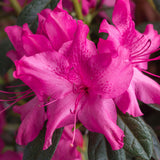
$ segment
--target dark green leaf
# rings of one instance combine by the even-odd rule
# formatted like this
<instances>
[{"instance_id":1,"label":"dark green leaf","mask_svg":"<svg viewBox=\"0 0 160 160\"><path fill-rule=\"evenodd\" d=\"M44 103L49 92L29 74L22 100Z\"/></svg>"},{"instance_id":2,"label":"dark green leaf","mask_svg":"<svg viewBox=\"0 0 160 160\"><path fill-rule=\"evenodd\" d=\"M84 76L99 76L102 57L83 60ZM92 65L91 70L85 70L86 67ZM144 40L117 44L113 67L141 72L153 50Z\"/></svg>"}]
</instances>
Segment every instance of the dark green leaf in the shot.
<instances>
[{"instance_id":1,"label":"dark green leaf","mask_svg":"<svg viewBox=\"0 0 160 160\"><path fill-rule=\"evenodd\" d=\"M11 68L12 63L10 59L6 56L6 53L13 48L8 38L4 40L3 40L0 45L0 75L2 76L7 72L9 68Z\"/></svg>"},{"instance_id":2,"label":"dark green leaf","mask_svg":"<svg viewBox=\"0 0 160 160\"><path fill-rule=\"evenodd\" d=\"M160 0L153 0L154 3L157 10L160 12Z\"/></svg>"},{"instance_id":3,"label":"dark green leaf","mask_svg":"<svg viewBox=\"0 0 160 160\"><path fill-rule=\"evenodd\" d=\"M52 9L56 7L58 2L60 1L58 0L32 0L31 3L28 4L23 10L18 17L17 24L21 26L25 23L28 23L31 29L35 31L37 26L37 13L38 13L42 12L40 11L48 7L49 6L51 6Z\"/></svg>"},{"instance_id":4,"label":"dark green leaf","mask_svg":"<svg viewBox=\"0 0 160 160\"><path fill-rule=\"evenodd\" d=\"M108 38L108 34L103 32L101 32L100 34L99 32L99 37L105 40Z\"/></svg>"},{"instance_id":5,"label":"dark green leaf","mask_svg":"<svg viewBox=\"0 0 160 160\"><path fill-rule=\"evenodd\" d=\"M160 111L160 105L154 104L148 104L148 106L158 111Z\"/></svg>"},{"instance_id":6,"label":"dark green leaf","mask_svg":"<svg viewBox=\"0 0 160 160\"><path fill-rule=\"evenodd\" d=\"M124 147L125 151L132 155L136 158L146 160L150 160L152 155L153 149L152 140L151 135L147 126L143 120L139 117L133 117L127 114L125 115L119 112L118 119L118 124L124 131L125 136L124 139Z\"/></svg>"},{"instance_id":7,"label":"dark green leaf","mask_svg":"<svg viewBox=\"0 0 160 160\"><path fill-rule=\"evenodd\" d=\"M51 0L51 2L49 4L46 8L49 8L53 10L55 8L55 2L58 3L59 2L59 0ZM56 2L57 1L57 2Z\"/></svg>"},{"instance_id":8,"label":"dark green leaf","mask_svg":"<svg viewBox=\"0 0 160 160\"><path fill-rule=\"evenodd\" d=\"M155 133L152 128L148 125L149 130L151 134L153 143L153 153L152 157L156 160L160 160L160 144L158 139Z\"/></svg>"},{"instance_id":9,"label":"dark green leaf","mask_svg":"<svg viewBox=\"0 0 160 160\"><path fill-rule=\"evenodd\" d=\"M109 143L107 142L106 141L107 147L107 149L109 160L128 160L130 159L126 159L126 154L124 149L116 150L112 150L112 149Z\"/></svg>"},{"instance_id":10,"label":"dark green leaf","mask_svg":"<svg viewBox=\"0 0 160 160\"><path fill-rule=\"evenodd\" d=\"M52 140L53 144L53 145L48 148L47 150L43 150L44 139L45 135L45 127L40 133L38 137L33 141L28 144L25 149L24 152L23 160L51 160L52 157L55 151L61 136L63 130L62 128L58 129L54 132Z\"/></svg>"},{"instance_id":11,"label":"dark green leaf","mask_svg":"<svg viewBox=\"0 0 160 160\"><path fill-rule=\"evenodd\" d=\"M88 154L89 160L108 160L107 153L107 151L105 141L105 137L101 134L97 133L89 132L89 137L88 150Z\"/></svg>"}]
</instances>

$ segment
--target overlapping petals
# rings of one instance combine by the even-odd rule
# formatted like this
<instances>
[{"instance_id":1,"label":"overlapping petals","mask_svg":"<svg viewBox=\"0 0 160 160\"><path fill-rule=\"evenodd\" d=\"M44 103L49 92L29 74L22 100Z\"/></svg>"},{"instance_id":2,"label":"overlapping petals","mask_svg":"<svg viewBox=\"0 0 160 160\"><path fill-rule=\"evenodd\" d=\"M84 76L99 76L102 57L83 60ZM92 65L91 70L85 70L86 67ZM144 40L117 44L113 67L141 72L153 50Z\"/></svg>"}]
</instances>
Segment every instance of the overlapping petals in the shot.
<instances>
[{"instance_id":1,"label":"overlapping petals","mask_svg":"<svg viewBox=\"0 0 160 160\"><path fill-rule=\"evenodd\" d=\"M14 110L15 112L20 114L21 116L21 120L22 122L18 130L17 139L16 138L17 143L21 145L25 145L34 140L38 135L40 131L43 128L45 120L46 120L46 115L44 107L41 107L42 104L39 102L37 97L35 97L27 103L21 106L14 106Z\"/></svg>"},{"instance_id":2,"label":"overlapping petals","mask_svg":"<svg viewBox=\"0 0 160 160\"><path fill-rule=\"evenodd\" d=\"M44 149L47 149L52 143L52 136L56 128L59 128L74 123L75 119L74 109L78 116L76 119L82 122L89 130L101 133L103 133L111 144L114 150L123 147L123 132L116 124L116 111L112 100L110 99L108 104L104 98L113 98L112 96L118 95L125 91L128 85L124 87L118 81L114 81L107 68L113 68L117 65L121 66L118 59L112 61L111 56L106 59L97 54L95 45L91 41L87 40L88 27L80 21L78 21L78 26L76 31L74 40L71 42L65 42L59 52L54 51L50 52L43 52L35 54L31 56L24 56L19 60L15 61L16 69L14 76L20 79L34 91L40 101L47 103L47 99L50 102L55 101L47 106L47 127L45 139ZM29 141L23 139L25 133L28 133L23 128L25 121L23 119L18 136L17 143L26 143ZM105 123L102 124L98 121L93 120L93 115L88 115L91 109L96 115L98 110L101 115L101 120ZM37 103L27 115L35 118L38 116ZM43 124L43 119L42 122L36 133L31 137L26 138L30 140L39 133L38 132ZM132 76L132 72L128 71L123 73L126 75ZM90 103L95 99L96 99L94 108L92 108L93 104ZM84 117L89 117L88 126ZM121 86L121 88L116 90L117 85ZM109 107L104 108L106 102ZM34 126L34 120L32 124L32 121L30 126ZM122 134L116 134L117 131ZM119 69L118 74L122 71ZM109 109L113 108L114 112ZM67 44L69 45L68 47L64 46ZM108 87L111 82L113 84ZM108 59L108 63L106 66L106 63ZM96 122L98 124L94 127ZM109 116L106 118L107 113ZM119 67L123 70L123 67ZM113 114L115 118L112 118ZM105 128L101 127L105 125ZM101 112L105 109L105 111Z\"/></svg>"},{"instance_id":3,"label":"overlapping petals","mask_svg":"<svg viewBox=\"0 0 160 160\"><path fill-rule=\"evenodd\" d=\"M126 113L127 112L134 116L138 116L142 115L138 105L137 99L145 103L150 104L160 104L160 97L158 93L160 93L160 85L155 82L146 76L141 73L141 70L146 70L148 63L150 55L157 50L160 45L160 35L153 29L153 25L150 24L146 26L146 29L144 33L140 33L135 29L135 25L132 19L131 11L130 2L129 0L117 0L115 6L112 20L115 26L111 25L105 20L101 23L100 32L104 32L109 34L107 40L100 39L98 47L100 54L106 54L110 53L113 57L120 56L114 53L121 48L126 48L126 53L122 49L121 55L127 58L124 60L131 64L133 68L133 76L130 84L128 90L121 95L116 97L114 100L115 102L122 112Z\"/></svg>"},{"instance_id":4,"label":"overlapping petals","mask_svg":"<svg viewBox=\"0 0 160 160\"><path fill-rule=\"evenodd\" d=\"M155 82L141 73L141 70L147 69L147 64L150 54L159 47L160 37L154 29L152 25L148 25L144 33L142 34L135 30L135 26L132 18L129 0L117 0L113 15L113 20L114 26L110 25L107 21L103 21L100 28L100 32L104 32L109 34L108 40L100 39L98 46L98 50L93 42L87 39L89 28L82 21L73 19L62 7L61 0L56 8L52 11L48 9L43 10L39 15L39 25L36 34L31 33L26 24L21 28L17 26L5 28L7 33L16 50L8 53L8 55L15 63L16 69L14 73L15 78L22 80L25 84L29 86L36 96L28 103L22 106L15 107L16 112L20 113L22 118L22 123L18 132L17 142L21 144L26 144L34 139L43 127L45 121L47 120L46 127L46 131L44 149L47 149L52 143L52 135L57 128L64 127L71 124L75 124L79 120L88 130L104 134L114 150L119 149L123 147L123 142L124 132L116 125L117 115L115 105L116 104L124 114L127 112L134 116L138 116L142 115L138 105L137 99L145 103L155 103L160 104L160 98L158 93L160 93L160 86ZM36 119L40 118L41 119L37 124ZM27 123L29 127L25 127Z\"/></svg>"},{"instance_id":5,"label":"overlapping petals","mask_svg":"<svg viewBox=\"0 0 160 160\"><path fill-rule=\"evenodd\" d=\"M72 148L71 143L73 134L72 130L73 126L71 125L65 127L60 140L56 150L52 159L53 160L63 160L67 158L67 159L72 160L82 160L81 154L80 153L77 149L77 147L78 147L82 148L83 146L83 138L81 132L77 129L76 129L74 146Z\"/></svg>"},{"instance_id":6,"label":"overlapping petals","mask_svg":"<svg viewBox=\"0 0 160 160\"><path fill-rule=\"evenodd\" d=\"M125 1L126 0L117 0L114 9L112 20L115 26L111 25L105 20L101 23L100 30L100 32L104 32L109 34L109 36L106 40L100 39L99 41L98 48L100 53L108 53L110 50L113 55L114 51L118 50L119 47L123 47L127 49L128 51L128 57L132 64L135 60L141 60L145 58L149 58L150 54L151 54L159 47L160 37L157 32L153 29L153 25L149 24L146 28L145 32L143 34L139 32L135 29L135 25L133 19L132 21L130 2L129 0ZM140 64L135 64L139 67L143 69L147 69L146 67L142 67L140 62ZM123 56L125 56L126 52Z\"/></svg>"},{"instance_id":7,"label":"overlapping petals","mask_svg":"<svg viewBox=\"0 0 160 160\"><path fill-rule=\"evenodd\" d=\"M113 150L117 150L123 147L123 140L124 134L122 130L116 125L117 115L115 105L112 99L104 99L99 96L89 94L91 95L86 96L81 103L82 103L82 107L80 111L78 113L78 117L82 124L91 131L94 132L98 132L104 134L106 138L109 142L110 143Z\"/></svg>"},{"instance_id":8,"label":"overlapping petals","mask_svg":"<svg viewBox=\"0 0 160 160\"><path fill-rule=\"evenodd\" d=\"M64 97L67 93L71 91L72 89L71 83L64 78L66 72L69 64L64 56L59 54L59 53L55 51L53 52L44 52L27 57L25 56L20 60L15 62L16 68L17 68L14 74L15 77L20 79L29 86L35 92L38 97L40 101L47 102L48 97L52 99L50 100L56 100Z\"/></svg>"},{"instance_id":9,"label":"overlapping petals","mask_svg":"<svg viewBox=\"0 0 160 160\"><path fill-rule=\"evenodd\" d=\"M55 9L52 11L49 9L42 10L40 14L38 15L39 21L39 22L36 34L33 34L29 29L27 24L24 24L22 28L18 26L10 26L5 28L5 30L16 51L10 51L7 53L8 57L12 59L13 61L18 60L24 56L24 55L29 56L33 55L37 53L48 51L57 51L63 44L64 43L68 41L73 40L75 32L77 25L76 20L73 19L66 11L62 9L62 1L60 1Z\"/></svg>"}]
</instances>

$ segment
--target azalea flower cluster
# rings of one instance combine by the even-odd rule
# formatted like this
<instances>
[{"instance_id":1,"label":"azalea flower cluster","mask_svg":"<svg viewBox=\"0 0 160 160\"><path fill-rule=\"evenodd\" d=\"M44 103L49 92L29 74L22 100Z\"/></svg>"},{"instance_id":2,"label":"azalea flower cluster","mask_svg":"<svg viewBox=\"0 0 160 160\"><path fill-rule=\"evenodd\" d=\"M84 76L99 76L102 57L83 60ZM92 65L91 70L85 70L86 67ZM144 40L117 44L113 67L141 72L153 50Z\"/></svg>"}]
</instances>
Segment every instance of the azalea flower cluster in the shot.
<instances>
[{"instance_id":1,"label":"azalea flower cluster","mask_svg":"<svg viewBox=\"0 0 160 160\"><path fill-rule=\"evenodd\" d=\"M30 88L23 97L33 97L29 102L21 106L15 106L14 111L20 114L22 122L19 128L16 142L21 145L25 145L32 141L36 138L47 120L45 140L43 149L47 149L52 143L52 135L57 128L66 127L59 144L60 146L64 146L63 143L65 141L65 147L75 146L71 152L73 151L77 157L81 158L78 151L76 150L76 146L83 146L83 140L78 130L76 130L76 122L81 122L89 131L102 133L106 138L114 151L122 148L124 144L123 142L124 132L117 124L117 116L116 105L124 113L128 113L133 116L141 116L142 113L139 107L137 99L147 104L160 104L160 85L142 73L143 72L150 74L147 70L148 61L159 60L160 56L149 60L150 55L159 49L160 43L160 35L154 30L152 25L147 25L144 33L140 33L135 29L135 25L131 13L130 0L117 0L115 5L112 19L113 25L109 24L106 20L102 21L99 32L109 33L107 40L100 38L97 46L90 40L86 37L89 33L89 27L80 20L74 20L62 6L62 1L60 1L54 10L46 9L42 10L38 15L38 27L35 35L31 32L27 24L24 24L23 27L15 26L8 26L5 30L15 49L8 52L7 56L15 63L16 69L14 73L14 77L23 81ZM68 125L71 125L69 132L72 138L66 142L65 139L66 132L68 135ZM61 147L56 151L58 156L61 151ZM74 132L70 131L73 126L74 126ZM77 138L82 140L77 142Z\"/></svg>"}]
</instances>

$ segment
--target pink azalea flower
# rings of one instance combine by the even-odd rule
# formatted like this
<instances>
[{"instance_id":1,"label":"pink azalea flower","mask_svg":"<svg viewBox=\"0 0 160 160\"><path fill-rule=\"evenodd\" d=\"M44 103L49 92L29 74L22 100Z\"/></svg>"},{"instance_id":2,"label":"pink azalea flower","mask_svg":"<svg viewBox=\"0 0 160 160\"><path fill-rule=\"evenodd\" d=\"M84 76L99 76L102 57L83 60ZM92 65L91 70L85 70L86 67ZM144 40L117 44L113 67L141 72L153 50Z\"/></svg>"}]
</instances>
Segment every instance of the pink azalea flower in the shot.
<instances>
[{"instance_id":1,"label":"pink azalea flower","mask_svg":"<svg viewBox=\"0 0 160 160\"><path fill-rule=\"evenodd\" d=\"M16 70L14 73L14 77L20 79L32 89L36 96L36 97L25 105L15 109L21 114L23 121L18 132L17 143L21 144L25 144L32 140L37 136L43 125L45 120L47 119L47 127L45 139L44 149L47 149L52 143L52 136L56 128L63 127L70 124L76 124L76 121L80 121L89 131L98 132L104 134L114 150L119 149L123 147L123 132L116 124L117 117L116 108L113 100L112 99L125 92L129 86L133 72L132 66L128 60L126 49L121 48L114 53L121 56L116 56L108 54L97 54L96 46L93 42L87 39L87 35L89 31L88 27L81 21L75 21L67 12L62 9L61 0L57 7L52 11L48 9L43 10L39 15L39 25L36 34L32 34L27 25L25 24L23 28L16 26L6 28L7 33L16 50L17 51L9 51L8 56L15 62ZM48 106L46 112L47 116L45 116L44 106ZM37 123L36 119L42 119ZM74 132L73 141L75 136L75 130ZM121 53L126 53L126 56L125 56ZM27 123L29 127L25 127Z\"/></svg>"},{"instance_id":2,"label":"pink azalea flower","mask_svg":"<svg viewBox=\"0 0 160 160\"><path fill-rule=\"evenodd\" d=\"M12 8L7 6L3 7L3 9L7 12L13 11L12 10ZM22 8L24 5L26 0L18 0L18 1ZM9 5L10 4L9 0L3 0L4 2L5 3ZM29 3L33 0L28 0L27 4L28 3Z\"/></svg>"},{"instance_id":3,"label":"pink azalea flower","mask_svg":"<svg viewBox=\"0 0 160 160\"><path fill-rule=\"evenodd\" d=\"M73 125L70 125L65 127L62 135L58 145L54 154L52 160L65 160L66 158L70 160L82 160L81 153L77 150L77 146L78 147L82 148L83 146L83 138L81 132L77 129L76 129L74 146L73 147L71 146L73 133L72 131Z\"/></svg>"},{"instance_id":4,"label":"pink azalea flower","mask_svg":"<svg viewBox=\"0 0 160 160\"><path fill-rule=\"evenodd\" d=\"M39 134L40 130L43 128L45 120L46 120L46 115L45 111L43 107L37 107L41 104L38 100L37 97L35 97L27 103L21 106L14 106L14 108L13 108L15 112L20 114L21 116L21 120L22 122L18 130L18 132L16 140L17 143L23 145L21 144L26 145L30 142L34 140ZM38 123L37 121L38 118Z\"/></svg>"},{"instance_id":5,"label":"pink azalea flower","mask_svg":"<svg viewBox=\"0 0 160 160\"><path fill-rule=\"evenodd\" d=\"M118 97L117 96L114 100L121 111L124 113L128 112L130 114L134 116L138 116L142 115L138 104L137 99L145 103L150 104L160 104L160 86L154 81L140 72L142 71L146 72L148 60L149 61L160 59L159 57L153 59L149 59L150 55L157 50L160 45L160 36L153 28L152 24L147 25L146 29L144 33L140 33L135 29L135 25L132 19L130 5L129 0L117 0L114 10L113 15L112 21L115 26L111 25L105 20L101 23L100 32L104 32L109 34L107 40L100 39L99 42L98 47L100 54L105 54L112 53L113 56L120 56L115 54L118 49L123 47L127 51L122 53L124 56L128 56L128 60L125 60L132 64L134 73L128 90Z\"/></svg>"}]
</instances>

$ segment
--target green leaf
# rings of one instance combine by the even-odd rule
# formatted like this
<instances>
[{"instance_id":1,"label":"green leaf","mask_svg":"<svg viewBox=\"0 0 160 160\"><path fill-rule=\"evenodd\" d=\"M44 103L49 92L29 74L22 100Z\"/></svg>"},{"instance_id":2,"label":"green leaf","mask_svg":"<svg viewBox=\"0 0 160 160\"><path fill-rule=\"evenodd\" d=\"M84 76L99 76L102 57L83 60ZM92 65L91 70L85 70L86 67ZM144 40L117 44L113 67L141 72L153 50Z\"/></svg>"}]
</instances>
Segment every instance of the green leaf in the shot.
<instances>
[{"instance_id":1,"label":"green leaf","mask_svg":"<svg viewBox=\"0 0 160 160\"><path fill-rule=\"evenodd\" d=\"M119 150L112 150L112 149L109 143L106 141L107 147L107 149L109 160L128 160L130 159L126 159L126 154L124 149L123 148Z\"/></svg>"},{"instance_id":2,"label":"green leaf","mask_svg":"<svg viewBox=\"0 0 160 160\"><path fill-rule=\"evenodd\" d=\"M154 3L157 10L160 12L160 0L153 0Z\"/></svg>"},{"instance_id":3,"label":"green leaf","mask_svg":"<svg viewBox=\"0 0 160 160\"><path fill-rule=\"evenodd\" d=\"M160 105L154 104L148 104L148 106L158 111L160 111Z\"/></svg>"},{"instance_id":4,"label":"green leaf","mask_svg":"<svg viewBox=\"0 0 160 160\"><path fill-rule=\"evenodd\" d=\"M123 114L119 112L118 117L118 124L122 130L123 130L125 135L124 140L124 150L133 156L138 159L149 160L151 159L152 153L153 151L152 138L148 128L144 121L139 117L133 117L127 114Z\"/></svg>"},{"instance_id":5,"label":"green leaf","mask_svg":"<svg viewBox=\"0 0 160 160\"><path fill-rule=\"evenodd\" d=\"M153 147L153 153L152 157L156 160L160 160L160 144L156 134L155 133L152 128L148 125L148 127L152 137Z\"/></svg>"},{"instance_id":6,"label":"green leaf","mask_svg":"<svg viewBox=\"0 0 160 160\"><path fill-rule=\"evenodd\" d=\"M105 141L105 137L101 134L97 133L89 132L89 137L88 150L88 154L89 160L108 160L107 153L106 145Z\"/></svg>"},{"instance_id":7,"label":"green leaf","mask_svg":"<svg viewBox=\"0 0 160 160\"><path fill-rule=\"evenodd\" d=\"M127 153L126 152L124 149L116 150L112 150L111 146L110 145L106 139L105 139L104 135L97 133L89 132L89 137L88 152L89 160L132 160L132 156Z\"/></svg>"},{"instance_id":8,"label":"green leaf","mask_svg":"<svg viewBox=\"0 0 160 160\"><path fill-rule=\"evenodd\" d=\"M48 148L47 150L43 150L43 147L45 135L45 128L43 128L43 129L40 133L38 137L33 141L28 144L25 148L24 153L23 160L51 160L52 157L55 151L61 136L63 129L61 128L56 130L53 135L52 139L53 145Z\"/></svg>"},{"instance_id":9,"label":"green leaf","mask_svg":"<svg viewBox=\"0 0 160 160\"><path fill-rule=\"evenodd\" d=\"M3 40L0 45L0 75L3 76L11 67L13 63L12 62L6 55L7 52L13 48L11 43L8 38L7 38Z\"/></svg>"},{"instance_id":10,"label":"green leaf","mask_svg":"<svg viewBox=\"0 0 160 160\"><path fill-rule=\"evenodd\" d=\"M31 3L28 4L23 10L18 17L17 24L21 26L25 23L28 23L32 31L35 31L37 27L37 13L38 13L42 12L40 11L48 7L49 6L53 9L58 5L56 4L60 1L58 0L32 0Z\"/></svg>"}]
</instances>

